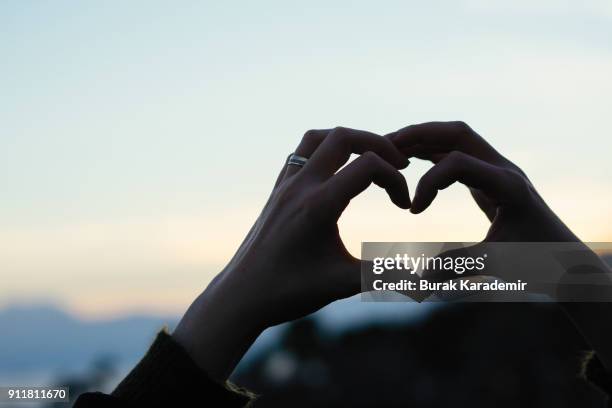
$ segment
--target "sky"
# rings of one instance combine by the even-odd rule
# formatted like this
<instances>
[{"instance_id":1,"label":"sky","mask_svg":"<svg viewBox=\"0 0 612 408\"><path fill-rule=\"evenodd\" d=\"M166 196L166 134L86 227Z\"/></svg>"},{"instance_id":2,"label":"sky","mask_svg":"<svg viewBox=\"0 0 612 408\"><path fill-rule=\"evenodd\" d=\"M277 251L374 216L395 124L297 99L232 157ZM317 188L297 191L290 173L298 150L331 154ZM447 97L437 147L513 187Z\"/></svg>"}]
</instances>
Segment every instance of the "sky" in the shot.
<instances>
[{"instance_id":1,"label":"sky","mask_svg":"<svg viewBox=\"0 0 612 408\"><path fill-rule=\"evenodd\" d=\"M342 125L384 134L410 124L434 120L464 120L525 171L552 208L584 241L612 241L611 203L612 193L612 4L608 1L489 0L304 2L166 1L46 2L14 0L0 3L0 307L17 302L55 301L84 317L115 316L137 311L180 313L225 265L256 218L288 153L293 152L305 130ZM462 186L454 186L440 194L432 207L418 217L393 206L382 191L375 186L354 200L340 221L341 234L351 252L358 257L361 241L478 241L484 237L488 224ZM428 164L415 161L404 172L412 192Z\"/></svg>"}]
</instances>

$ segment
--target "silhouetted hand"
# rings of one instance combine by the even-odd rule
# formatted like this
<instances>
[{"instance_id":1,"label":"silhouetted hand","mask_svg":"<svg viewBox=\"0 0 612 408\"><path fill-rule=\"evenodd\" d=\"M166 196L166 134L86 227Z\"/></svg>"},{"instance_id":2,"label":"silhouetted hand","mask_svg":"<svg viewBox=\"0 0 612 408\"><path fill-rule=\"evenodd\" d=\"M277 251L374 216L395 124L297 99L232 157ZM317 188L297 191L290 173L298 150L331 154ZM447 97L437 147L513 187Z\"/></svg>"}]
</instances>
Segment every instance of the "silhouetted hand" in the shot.
<instances>
[{"instance_id":1,"label":"silhouetted hand","mask_svg":"<svg viewBox=\"0 0 612 408\"><path fill-rule=\"evenodd\" d=\"M359 293L361 287L360 274L360 261L349 254L339 236L337 221L351 199L367 188L372 182L386 189L392 201L401 208L409 208L410 200L405 179L398 170L408 166L408 160L388 139L368 132L343 128L337 128L330 130L312 130L306 133L295 153L309 159L303 168L293 165L284 165L268 201L256 222L233 258L190 308L175 331L174 336L209 375L220 380L225 379L249 345L264 328L283 322L295 319L315 311L333 301ZM338 171L348 160L352 152L362 155Z\"/></svg>"},{"instance_id":2,"label":"silhouetted hand","mask_svg":"<svg viewBox=\"0 0 612 408\"><path fill-rule=\"evenodd\" d=\"M479 135L463 122L432 122L407 127L386 136L409 157L415 157L432 161L435 165L419 180L410 212L418 214L429 206L439 191L458 181L469 187L476 202L492 223L482 245L492 242L581 242L546 204L522 170L499 153ZM612 327L609 323L609 318L612 314L612 302L599 303L571 302L561 303L562 307L592 346L607 369L612 371ZM585 246L580 256L584 256L584 263L595 265L600 273L596 275L604 288L610 284L610 270L600 259ZM443 273L430 273L427 278L435 276L436 280L454 278ZM523 268L518 267L513 270L520 273ZM515 254L508 254L513 259Z\"/></svg>"},{"instance_id":3,"label":"silhouetted hand","mask_svg":"<svg viewBox=\"0 0 612 408\"><path fill-rule=\"evenodd\" d=\"M479 135L463 122L432 122L409 126L386 136L390 140L409 157L415 157L431 161L436 164L419 180L410 211L417 214L425 210L435 198L438 192L456 182L461 182L470 188L473 198L492 223L485 239L490 242L545 242L578 241L577 237L571 232L546 204L522 170L499 153Z\"/></svg>"}]
</instances>

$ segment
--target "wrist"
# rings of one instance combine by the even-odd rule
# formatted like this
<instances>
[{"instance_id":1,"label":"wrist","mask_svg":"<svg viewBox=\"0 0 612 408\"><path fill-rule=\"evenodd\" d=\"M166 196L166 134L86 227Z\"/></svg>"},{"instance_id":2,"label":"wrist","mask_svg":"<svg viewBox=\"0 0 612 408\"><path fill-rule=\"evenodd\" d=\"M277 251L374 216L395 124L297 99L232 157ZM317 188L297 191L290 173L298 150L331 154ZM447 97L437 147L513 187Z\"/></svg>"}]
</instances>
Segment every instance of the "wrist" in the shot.
<instances>
[{"instance_id":1,"label":"wrist","mask_svg":"<svg viewBox=\"0 0 612 408\"><path fill-rule=\"evenodd\" d=\"M224 382L229 376L244 354L265 328L261 322L253 317L251 311L246 310L240 302L236 302L240 297L219 288L218 285L211 285L191 305L177 326L172 335L175 340L184 348L194 361L209 377L219 382Z\"/></svg>"}]
</instances>

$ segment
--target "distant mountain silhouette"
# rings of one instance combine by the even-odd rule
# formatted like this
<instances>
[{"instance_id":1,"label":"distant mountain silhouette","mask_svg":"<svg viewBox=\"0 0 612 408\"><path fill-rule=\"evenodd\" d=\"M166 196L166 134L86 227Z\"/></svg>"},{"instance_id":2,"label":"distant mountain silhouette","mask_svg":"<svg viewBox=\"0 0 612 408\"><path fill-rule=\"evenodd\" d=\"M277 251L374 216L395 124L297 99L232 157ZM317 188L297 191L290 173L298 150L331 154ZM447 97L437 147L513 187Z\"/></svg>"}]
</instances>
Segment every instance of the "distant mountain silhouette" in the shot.
<instances>
[{"instance_id":1,"label":"distant mountain silhouette","mask_svg":"<svg viewBox=\"0 0 612 408\"><path fill-rule=\"evenodd\" d=\"M131 366L144 354L157 332L164 326L174 327L180 317L137 315L109 320L84 321L53 305L17 305L0 310L0 326L2 330L0 337L0 378L34 371L63 374L82 370L98 358L109 358L123 366ZM337 302L314 314L324 331L337 333L347 329L374 323L382 324L417 319L425 316L435 305L419 305L412 303L362 303L358 296ZM242 362L247 363L252 357L276 344L286 326L276 326L263 333Z\"/></svg>"},{"instance_id":2,"label":"distant mountain silhouette","mask_svg":"<svg viewBox=\"0 0 612 408\"><path fill-rule=\"evenodd\" d=\"M152 340L155 333L165 325L174 326L178 319L174 317L144 316L136 315L112 320L96 321L83 321L52 305L37 305L35 306L12 306L0 311L0 326L2 330L0 337L0 373L7 374L35 370L63 372L80 369L101 356L107 356L123 363L138 360Z\"/></svg>"}]
</instances>

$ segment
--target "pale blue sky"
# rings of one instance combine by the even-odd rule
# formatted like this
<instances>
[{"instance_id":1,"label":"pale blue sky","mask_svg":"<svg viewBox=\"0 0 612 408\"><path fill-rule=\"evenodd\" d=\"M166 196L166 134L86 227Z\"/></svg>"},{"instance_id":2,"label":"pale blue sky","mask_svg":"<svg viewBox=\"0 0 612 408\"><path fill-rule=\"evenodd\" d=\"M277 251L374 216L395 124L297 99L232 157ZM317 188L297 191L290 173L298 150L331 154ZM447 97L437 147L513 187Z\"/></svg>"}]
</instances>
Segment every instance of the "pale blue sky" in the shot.
<instances>
[{"instance_id":1,"label":"pale blue sky","mask_svg":"<svg viewBox=\"0 0 612 408\"><path fill-rule=\"evenodd\" d=\"M142 309L181 310L227 260L263 204L284 157L295 148L304 130L342 125L384 133L414 122L464 119L527 172L551 205L586 240L612 240L610 224L612 125L612 7L610 1L455 1L246 2L212 1L145 2L9 1L0 4L0 274L3 279L0 302L46 298L60 301L84 313ZM416 218L391 207L384 194L374 189L357 199L340 225L349 247L356 251L360 241L478 240L487 226L461 187L443 193L429 212ZM416 163L405 172L412 189L427 165Z\"/></svg>"}]
</instances>

